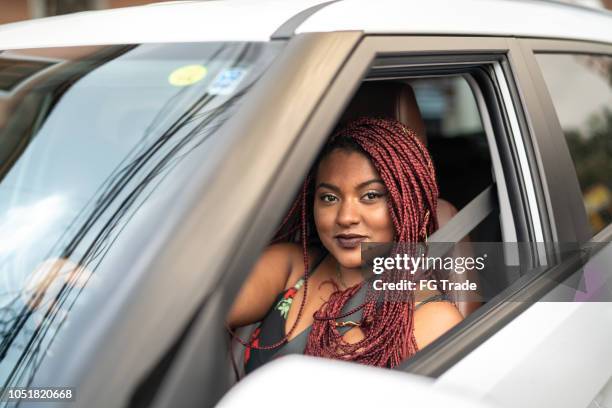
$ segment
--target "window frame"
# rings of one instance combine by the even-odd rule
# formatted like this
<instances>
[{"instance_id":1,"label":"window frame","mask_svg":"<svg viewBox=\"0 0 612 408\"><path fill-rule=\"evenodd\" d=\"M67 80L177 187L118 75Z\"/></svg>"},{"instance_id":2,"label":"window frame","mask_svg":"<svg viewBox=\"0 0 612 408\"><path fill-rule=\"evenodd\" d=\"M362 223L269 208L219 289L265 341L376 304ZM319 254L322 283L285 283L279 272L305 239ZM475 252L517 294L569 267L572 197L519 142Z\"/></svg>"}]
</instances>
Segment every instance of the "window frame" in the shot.
<instances>
[{"instance_id":1,"label":"window frame","mask_svg":"<svg viewBox=\"0 0 612 408\"><path fill-rule=\"evenodd\" d=\"M374 61L377 55L394 55L398 58L414 58L417 73L426 62L430 67L438 65L444 73L444 67L454 63L457 71L469 64L482 65L497 64L498 68L493 77L494 89L489 88L488 98L501 97L503 102L496 105L500 110L497 117L490 117L496 127L496 140L510 141L506 147L506 156L513 155L512 163L506 163L504 171L512 172L517 178L527 176L532 180L523 180L509 195L521 195L520 203L524 211L514 216L515 225L525 225L525 231L519 231L519 241L532 242L551 239L552 231L548 229L548 213L542 200L539 173L534 170L537 159L531 145L533 128L524 110L519 87L516 82L517 75L514 71L514 64L522 58L514 39L486 37L370 36L364 39L347 65L347 69L355 61ZM398 368L407 371L436 378L529 306L526 302L509 302L502 305L501 300L511 299L519 292L524 293L526 283L532 282L532 277L512 285L495 299L480 309L417 355ZM525 186L531 183L537 214L529 214L524 204L528 200ZM548 289L540 286L539 290L527 291L536 300ZM537 239L532 223L540 219L542 235ZM522 149L523 167L516 164L519 160L516 149ZM506 88L504 96L499 83L503 78ZM515 144L516 138L520 138L520 145ZM512 178L506 177L506 181L511 182ZM543 253L533 254L541 257Z\"/></svg>"},{"instance_id":2,"label":"window frame","mask_svg":"<svg viewBox=\"0 0 612 408\"><path fill-rule=\"evenodd\" d=\"M554 224L557 231L572 229L576 240L569 240L567 234L559 234L557 242L604 242L612 239L612 223L594 236L584 208L582 191L574 167L574 163L542 71L537 61L536 54L568 54L603 55L612 57L612 45L592 42L580 41L524 38L517 41L523 54L524 68L528 73L533 84L532 89L535 93L542 112L542 119L549 132L535 135L542 157L547 159L542 161L543 172L547 174L546 182L549 187L547 198L556 212L563 215L554 217Z\"/></svg>"},{"instance_id":3,"label":"window frame","mask_svg":"<svg viewBox=\"0 0 612 408\"><path fill-rule=\"evenodd\" d=\"M539 209L539 214L530 214L526 209L522 219L515 217L515 221L524 225L529 230L524 234L518 232L518 241L550 241L554 234L549 228L548 212L543 211L544 200L540 192L541 178L539 172L535 171L538 159L534 154L532 133L542 130L531 124L524 108L524 95L518 85L519 75L515 66L521 63L522 56L515 39L500 37L425 36L366 36L352 58L373 59L378 54L394 54L404 58L408 56L421 59L420 63L437 64L442 67L446 64L451 63L466 65L499 62L503 74L507 82L508 92L503 109L513 108L517 125L515 130L521 134L516 136L524 147L528 168L517 166L515 174L517 178L531 177L531 180L521 180L521 185L513 189L512 194L522 194L523 203L528 201L526 190L526 184L533 184L535 197L535 206ZM533 231L533 219L538 220L543 233L538 234ZM513 137L511 127L505 126L509 138ZM507 111L502 119L508 125ZM512 154L516 154L516 146L505 146L514 150Z\"/></svg>"},{"instance_id":4,"label":"window frame","mask_svg":"<svg viewBox=\"0 0 612 408\"><path fill-rule=\"evenodd\" d=\"M276 184L270 191L276 193L296 190L290 183L303 176L300 169L304 166L308 167L330 132L368 72L377 55L384 54L398 54L404 57L426 56L430 63L447 64L451 62L465 64L467 59L476 65L504 60L502 67L508 83L510 97L516 97L513 73L511 69L512 60L521 58L514 47L513 55L509 56L512 40L504 38L446 36L367 36L362 38L325 91L305 122L286 162L291 164L278 173ZM414 358L409 366L401 366L406 371L432 376L438 376L524 310L526 303L511 302L504 306L495 302L497 308L490 307L478 311ZM256 231L262 228L258 221L267 217L263 214L252 223L250 231L243 236L242 244L236 248L234 258L226 270L233 270L245 274L261 249L261 243L247 242L249 237L260 237L267 235ZM233 273L224 294L226 303L235 296L244 276ZM188 367L198 360L181 355L178 371L185 373L198 371L197 367ZM529 132L524 123L522 105L516 105L515 109L522 132ZM203 341L204 333L187 333L189 343ZM161 400L170 400L172 394L176 399L181 394L178 387L164 394ZM533 236L528 227L519 240L530 240ZM307 37L306 33L292 38L291 43ZM496 53L497 59L493 60L482 57ZM517 223L527 223L530 218L526 216ZM500 125L507 129L504 119L499 118ZM183 380L175 377L171 382L178 384ZM274 194L269 194L267 199L278 200ZM510 291L522 290L523 286L513 287ZM259 208L267 208L265 201ZM547 222L541 220L543 229ZM495 94L498 90L491 90L491 95ZM533 296L542 296L539 292ZM202 315L198 320L206 318ZM537 179L537 174L531 175ZM278 208L278 201L274 207Z\"/></svg>"}]
</instances>

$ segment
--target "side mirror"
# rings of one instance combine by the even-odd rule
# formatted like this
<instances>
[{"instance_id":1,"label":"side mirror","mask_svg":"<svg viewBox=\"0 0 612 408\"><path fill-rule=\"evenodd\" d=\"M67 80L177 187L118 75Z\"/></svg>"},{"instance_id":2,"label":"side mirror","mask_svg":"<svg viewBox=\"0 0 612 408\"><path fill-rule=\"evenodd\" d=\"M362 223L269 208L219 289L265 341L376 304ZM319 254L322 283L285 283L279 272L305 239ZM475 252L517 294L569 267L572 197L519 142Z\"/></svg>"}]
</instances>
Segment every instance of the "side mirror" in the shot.
<instances>
[{"instance_id":1,"label":"side mirror","mask_svg":"<svg viewBox=\"0 0 612 408\"><path fill-rule=\"evenodd\" d=\"M448 390L436 384L434 379L398 371L327 359L298 355L287 355L279 358L254 371L238 383L222 398L216 407L274 406L311 407L328 406L425 406L429 408L441 407L466 408L494 408L498 406L455 390Z\"/></svg>"}]
</instances>

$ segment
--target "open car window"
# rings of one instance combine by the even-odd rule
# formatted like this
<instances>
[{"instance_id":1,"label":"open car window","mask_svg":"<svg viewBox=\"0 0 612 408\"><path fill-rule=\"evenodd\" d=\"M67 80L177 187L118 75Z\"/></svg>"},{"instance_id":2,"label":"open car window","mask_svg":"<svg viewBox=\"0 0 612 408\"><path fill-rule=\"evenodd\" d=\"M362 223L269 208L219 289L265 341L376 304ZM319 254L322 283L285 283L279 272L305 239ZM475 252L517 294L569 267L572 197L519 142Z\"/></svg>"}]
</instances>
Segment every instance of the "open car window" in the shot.
<instances>
[{"instance_id":1,"label":"open car window","mask_svg":"<svg viewBox=\"0 0 612 408\"><path fill-rule=\"evenodd\" d=\"M440 190L439 207L445 209L437 215L441 231L458 214L463 214L461 218L475 218L461 210L470 211L479 196L485 194L489 204L480 215L476 210L478 220L462 231L456 239L463 242L450 251L454 259L471 257L480 259L470 246L480 242L485 244L479 248L490 248L493 243L501 243L503 235L500 220L500 210L497 204L495 178L503 180L503 173L495 174L494 160L500 161L497 148L492 148L490 144L503 135L495 135L483 120L482 115L488 115L486 108L478 97L482 92L471 75L451 72L445 76L411 75L408 71L403 78L396 70L392 79L386 80L378 70L376 79L361 82L335 127L336 128L362 117L385 117L399 120L408 127L417 131L420 139L432 157ZM519 277L515 269L506 267L502 251L497 251L499 256L490 262L500 262L499 267L488 265L487 273L496 275L486 276L478 290L471 294L462 293L462 299L456 294L450 295L465 319L484 304L483 299L491 300ZM239 375L243 375L243 363L244 346L236 342L233 350ZM472 267L469 272L460 276L456 281L479 282L478 272ZM248 339L259 329L256 323L239 332L243 339ZM441 257L448 254L453 245L437 255ZM295 343L285 348L293 350ZM437 245L430 242L430 248ZM517 260L511 259L510 264Z\"/></svg>"}]
</instances>

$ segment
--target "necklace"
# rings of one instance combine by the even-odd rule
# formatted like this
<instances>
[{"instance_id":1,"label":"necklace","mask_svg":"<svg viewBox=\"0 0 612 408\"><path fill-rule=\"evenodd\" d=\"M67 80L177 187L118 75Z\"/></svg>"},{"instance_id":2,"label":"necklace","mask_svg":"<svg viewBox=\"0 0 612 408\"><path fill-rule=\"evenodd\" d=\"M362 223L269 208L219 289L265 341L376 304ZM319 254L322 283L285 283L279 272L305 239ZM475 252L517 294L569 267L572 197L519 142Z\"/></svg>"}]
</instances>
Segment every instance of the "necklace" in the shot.
<instances>
[{"instance_id":1,"label":"necklace","mask_svg":"<svg viewBox=\"0 0 612 408\"><path fill-rule=\"evenodd\" d=\"M336 268L336 275L337 279L341 285L345 288L349 287L348 286L344 280L343 274L342 273L340 269L340 265L337 261Z\"/></svg>"}]
</instances>

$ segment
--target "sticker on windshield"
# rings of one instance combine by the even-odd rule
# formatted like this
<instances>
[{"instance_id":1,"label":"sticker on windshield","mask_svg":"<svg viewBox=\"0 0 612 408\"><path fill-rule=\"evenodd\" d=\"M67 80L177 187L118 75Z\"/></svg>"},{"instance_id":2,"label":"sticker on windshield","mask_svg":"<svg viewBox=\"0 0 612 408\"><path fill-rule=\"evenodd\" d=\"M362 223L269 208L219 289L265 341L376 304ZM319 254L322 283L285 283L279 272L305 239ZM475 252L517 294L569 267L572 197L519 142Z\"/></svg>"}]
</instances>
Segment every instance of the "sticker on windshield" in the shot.
<instances>
[{"instance_id":1,"label":"sticker on windshield","mask_svg":"<svg viewBox=\"0 0 612 408\"><path fill-rule=\"evenodd\" d=\"M244 77L246 76L247 70L246 68L235 67L225 69L219 73L213 81L209 89L208 93L215 95L228 95L234 92Z\"/></svg>"},{"instance_id":2,"label":"sticker on windshield","mask_svg":"<svg viewBox=\"0 0 612 408\"><path fill-rule=\"evenodd\" d=\"M191 85L202 80L206 75L208 70L205 66L199 65L194 64L181 67L176 69L169 75L168 80L171 85L180 87L185 86Z\"/></svg>"}]
</instances>

